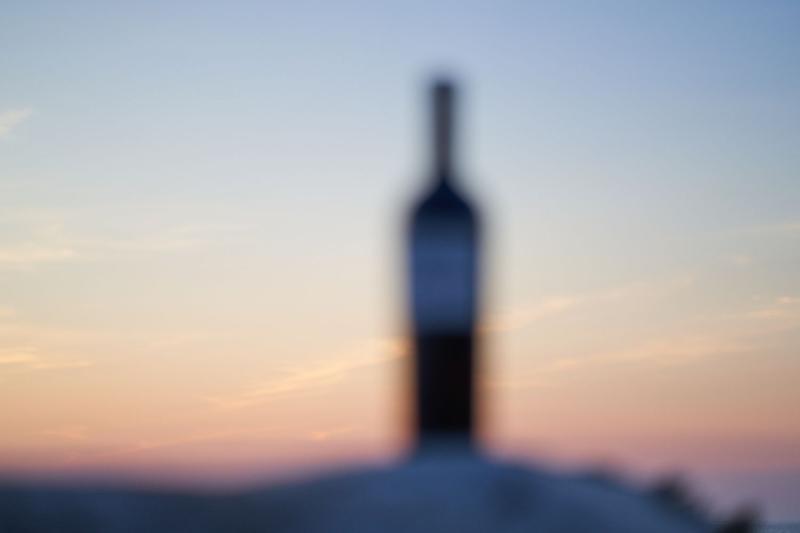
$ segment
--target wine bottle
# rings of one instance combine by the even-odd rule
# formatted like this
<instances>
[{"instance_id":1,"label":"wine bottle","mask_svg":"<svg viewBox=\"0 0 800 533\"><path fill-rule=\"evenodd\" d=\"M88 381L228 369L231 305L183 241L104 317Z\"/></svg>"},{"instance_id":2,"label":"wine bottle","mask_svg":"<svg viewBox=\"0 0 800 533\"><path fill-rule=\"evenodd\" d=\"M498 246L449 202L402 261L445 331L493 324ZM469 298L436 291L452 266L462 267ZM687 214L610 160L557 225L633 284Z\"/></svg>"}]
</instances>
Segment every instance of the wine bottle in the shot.
<instances>
[{"instance_id":1,"label":"wine bottle","mask_svg":"<svg viewBox=\"0 0 800 533\"><path fill-rule=\"evenodd\" d=\"M476 340L475 335L478 312L479 220L476 211L458 188L459 184L454 166L455 116L455 87L447 81L439 81L432 88L432 165L428 188L412 209L409 232L409 274L414 356L416 434L418 452L433 448L438 444L472 445L475 422L474 384Z\"/></svg>"}]
</instances>

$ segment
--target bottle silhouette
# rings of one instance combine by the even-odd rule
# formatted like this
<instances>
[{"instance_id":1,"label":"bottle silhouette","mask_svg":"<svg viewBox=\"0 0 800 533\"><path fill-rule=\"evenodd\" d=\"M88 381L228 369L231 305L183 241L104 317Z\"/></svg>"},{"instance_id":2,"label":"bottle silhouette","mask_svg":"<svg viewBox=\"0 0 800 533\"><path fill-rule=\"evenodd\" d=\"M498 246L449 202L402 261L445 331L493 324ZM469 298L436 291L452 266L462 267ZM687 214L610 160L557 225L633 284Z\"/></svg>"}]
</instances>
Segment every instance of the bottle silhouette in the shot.
<instances>
[{"instance_id":1,"label":"bottle silhouette","mask_svg":"<svg viewBox=\"0 0 800 533\"><path fill-rule=\"evenodd\" d=\"M433 151L430 187L412 209L409 237L410 288L414 352L416 437L417 452L429 450L441 444L471 447L474 429L475 324L478 312L478 286L479 226L477 214L457 188L457 181L453 165L455 88L449 83L442 80L434 85L432 93L432 137Z\"/></svg>"}]
</instances>

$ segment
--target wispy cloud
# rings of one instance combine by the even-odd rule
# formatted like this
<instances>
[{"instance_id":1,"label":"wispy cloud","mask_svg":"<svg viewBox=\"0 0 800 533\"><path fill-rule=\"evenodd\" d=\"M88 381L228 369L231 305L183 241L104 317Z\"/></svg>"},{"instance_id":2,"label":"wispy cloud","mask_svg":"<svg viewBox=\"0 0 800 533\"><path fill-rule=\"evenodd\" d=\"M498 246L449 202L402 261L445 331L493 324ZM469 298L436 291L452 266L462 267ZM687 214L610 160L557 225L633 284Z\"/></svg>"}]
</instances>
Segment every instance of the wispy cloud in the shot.
<instances>
[{"instance_id":1,"label":"wispy cloud","mask_svg":"<svg viewBox=\"0 0 800 533\"><path fill-rule=\"evenodd\" d=\"M688 325L685 330L654 338L639 340L619 349L556 357L538 365L523 374L486 382L487 387L509 390L556 387L560 376L597 370L601 368L625 365L645 365L649 367L663 367L691 365L712 358L745 353L761 353L765 341L780 332L800 330L800 297L784 295L769 302L735 314L717 317L716 321Z\"/></svg>"},{"instance_id":2,"label":"wispy cloud","mask_svg":"<svg viewBox=\"0 0 800 533\"><path fill-rule=\"evenodd\" d=\"M539 321L565 312L575 308L585 302L586 297L578 296L563 296L550 298L540 303L524 308L516 309L501 313L487 319L481 329L485 333L495 333L519 330Z\"/></svg>"},{"instance_id":3,"label":"wispy cloud","mask_svg":"<svg viewBox=\"0 0 800 533\"><path fill-rule=\"evenodd\" d=\"M88 429L85 425L70 425L68 426L62 426L43 430L39 433L44 437L55 438L68 441L85 441L89 440Z\"/></svg>"},{"instance_id":4,"label":"wispy cloud","mask_svg":"<svg viewBox=\"0 0 800 533\"><path fill-rule=\"evenodd\" d=\"M219 223L221 224L186 224L164 228L148 234L114 239L84 239L75 241L88 253L96 256L112 253L136 252L151 253L180 251L210 244L214 239L225 233L247 229L245 225Z\"/></svg>"},{"instance_id":5,"label":"wispy cloud","mask_svg":"<svg viewBox=\"0 0 800 533\"><path fill-rule=\"evenodd\" d=\"M44 263L64 262L75 258L79 253L73 248L61 245L48 246L39 244L29 243L21 245L0 248L0 267L7 267L23 269Z\"/></svg>"},{"instance_id":6,"label":"wispy cloud","mask_svg":"<svg viewBox=\"0 0 800 533\"><path fill-rule=\"evenodd\" d=\"M754 350L754 344L742 339L733 339L712 335L698 335L687 333L648 340L617 350L559 357L538 365L522 375L496 379L486 382L487 387L508 390L551 388L559 385L559 379L567 375L596 371L602 368L624 365L645 365L649 367L664 367L688 365L704 359Z\"/></svg>"},{"instance_id":7,"label":"wispy cloud","mask_svg":"<svg viewBox=\"0 0 800 533\"><path fill-rule=\"evenodd\" d=\"M11 134L12 130L30 117L32 113L32 108L22 108L20 109L14 109L6 111L0 113L0 140Z\"/></svg>"},{"instance_id":8,"label":"wispy cloud","mask_svg":"<svg viewBox=\"0 0 800 533\"><path fill-rule=\"evenodd\" d=\"M175 437L150 439L140 439L133 442L120 443L106 448L88 448L78 451L69 459L69 463L79 463L83 461L94 461L100 459L108 459L116 457L143 454L158 450L225 441L245 437L251 438L256 437L274 437L281 434L278 428L270 426L268 427L256 427L230 428L213 431L205 431L187 434Z\"/></svg>"},{"instance_id":9,"label":"wispy cloud","mask_svg":"<svg viewBox=\"0 0 800 533\"><path fill-rule=\"evenodd\" d=\"M767 224L760 224L744 228L741 232L751 234L773 234L791 236L795 236L800 235L800 220L789 220Z\"/></svg>"},{"instance_id":10,"label":"wispy cloud","mask_svg":"<svg viewBox=\"0 0 800 533\"><path fill-rule=\"evenodd\" d=\"M729 261L735 266L741 268L747 268L753 265L754 261L753 256L748 254L737 254L729 257Z\"/></svg>"},{"instance_id":11,"label":"wispy cloud","mask_svg":"<svg viewBox=\"0 0 800 533\"><path fill-rule=\"evenodd\" d=\"M768 327L770 332L800 327L800 297L788 295L783 295L766 304L761 305L751 310L744 313L743 317L759 323L762 328Z\"/></svg>"},{"instance_id":12,"label":"wispy cloud","mask_svg":"<svg viewBox=\"0 0 800 533\"><path fill-rule=\"evenodd\" d=\"M511 332L521 330L543 320L565 315L582 309L588 305L594 305L604 302L610 302L635 298L651 297L661 293L670 293L678 289L686 288L694 283L694 275L682 275L655 283L636 282L617 287L579 294L553 296L527 306L522 306L505 311L499 312L485 320L481 327L481 332L489 334Z\"/></svg>"},{"instance_id":13,"label":"wispy cloud","mask_svg":"<svg viewBox=\"0 0 800 533\"><path fill-rule=\"evenodd\" d=\"M53 213L21 210L15 213L6 213L0 217L0 230L4 225L9 229L8 234L15 236L13 241L0 242L0 269L26 271L41 265L79 261L97 261L132 254L150 254L175 253L221 242L231 233L248 229L248 225L224 222L214 223L179 224L152 229L146 232L132 231L113 237L95 231L91 234L68 230L64 219Z\"/></svg>"},{"instance_id":14,"label":"wispy cloud","mask_svg":"<svg viewBox=\"0 0 800 533\"><path fill-rule=\"evenodd\" d=\"M61 328L48 325L28 323L18 317L14 309L0 306L0 374L14 374L35 371L49 371L84 368L92 366L92 362L86 358L76 354L76 345L81 345L91 338L96 337L96 333Z\"/></svg>"},{"instance_id":15,"label":"wispy cloud","mask_svg":"<svg viewBox=\"0 0 800 533\"><path fill-rule=\"evenodd\" d=\"M725 335L687 333L674 335L669 337L647 341L630 348L597 355L591 358L593 363L610 364L617 363L642 363L655 364L663 366L675 366L688 364L705 358L749 351L755 349L753 343L741 338L729 338ZM580 364L580 359L575 361Z\"/></svg>"},{"instance_id":16,"label":"wispy cloud","mask_svg":"<svg viewBox=\"0 0 800 533\"><path fill-rule=\"evenodd\" d=\"M316 363L286 370L280 375L245 388L240 391L227 395L208 398L209 402L216 407L226 409L237 409L265 403L276 397L298 394L312 390L323 389L343 382L354 372L394 360L406 353L405 343L399 339L373 339L359 343L328 359L320 360Z\"/></svg>"},{"instance_id":17,"label":"wispy cloud","mask_svg":"<svg viewBox=\"0 0 800 533\"><path fill-rule=\"evenodd\" d=\"M348 435L353 433L355 429L352 425L345 426L321 430L312 431L308 436L309 439L316 442L323 442L333 440L342 436Z\"/></svg>"},{"instance_id":18,"label":"wispy cloud","mask_svg":"<svg viewBox=\"0 0 800 533\"><path fill-rule=\"evenodd\" d=\"M91 362L85 359L46 358L32 353L22 351L12 352L7 351L5 352L0 352L0 369L7 368L20 371L59 370L64 369L83 368L91 366Z\"/></svg>"}]
</instances>

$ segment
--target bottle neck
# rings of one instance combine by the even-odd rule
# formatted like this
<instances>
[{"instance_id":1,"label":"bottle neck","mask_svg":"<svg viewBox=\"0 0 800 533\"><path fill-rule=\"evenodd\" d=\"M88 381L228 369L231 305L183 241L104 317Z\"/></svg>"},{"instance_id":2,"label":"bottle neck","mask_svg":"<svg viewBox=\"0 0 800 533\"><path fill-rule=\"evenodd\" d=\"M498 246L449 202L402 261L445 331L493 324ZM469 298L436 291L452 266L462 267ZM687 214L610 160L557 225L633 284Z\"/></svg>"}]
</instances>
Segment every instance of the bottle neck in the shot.
<instances>
[{"instance_id":1,"label":"bottle neck","mask_svg":"<svg viewBox=\"0 0 800 533\"><path fill-rule=\"evenodd\" d=\"M434 86L433 93L432 127L433 171L436 186L452 182L454 178L453 160L454 144L454 88L449 82L439 82Z\"/></svg>"}]
</instances>

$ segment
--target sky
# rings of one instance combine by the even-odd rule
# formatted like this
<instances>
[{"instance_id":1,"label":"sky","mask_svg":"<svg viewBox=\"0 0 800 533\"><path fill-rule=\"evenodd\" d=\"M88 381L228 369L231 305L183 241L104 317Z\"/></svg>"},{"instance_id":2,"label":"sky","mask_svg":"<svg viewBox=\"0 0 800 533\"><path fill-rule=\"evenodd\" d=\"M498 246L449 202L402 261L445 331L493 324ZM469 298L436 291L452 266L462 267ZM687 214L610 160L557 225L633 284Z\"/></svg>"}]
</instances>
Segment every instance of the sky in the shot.
<instances>
[{"instance_id":1,"label":"sky","mask_svg":"<svg viewBox=\"0 0 800 533\"><path fill-rule=\"evenodd\" d=\"M26 475L115 475L225 483L399 457L408 439L402 233L407 207L423 186L427 160L425 102L428 81L444 71L461 86L460 182L480 206L486 225L482 443L493 455L565 468L610 465L633 477L680 472L719 508L755 500L771 520L800 519L800 276L800 98L800 4L770 0L763 2L306 2L7 2L0 17L0 471Z\"/></svg>"}]
</instances>

